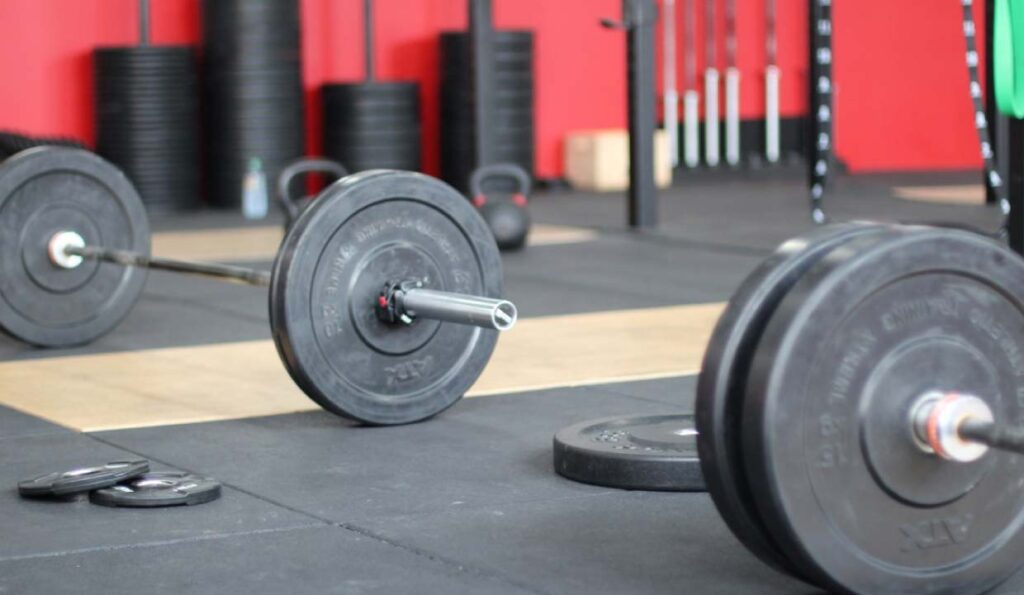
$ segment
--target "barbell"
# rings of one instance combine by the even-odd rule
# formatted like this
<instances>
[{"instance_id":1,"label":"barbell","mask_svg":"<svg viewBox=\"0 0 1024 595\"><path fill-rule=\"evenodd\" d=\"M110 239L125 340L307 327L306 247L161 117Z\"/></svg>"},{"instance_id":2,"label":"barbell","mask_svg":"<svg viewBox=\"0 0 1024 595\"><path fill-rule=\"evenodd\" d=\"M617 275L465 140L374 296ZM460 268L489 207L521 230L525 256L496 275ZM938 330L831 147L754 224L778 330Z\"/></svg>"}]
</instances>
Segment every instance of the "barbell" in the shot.
<instances>
[{"instance_id":1,"label":"barbell","mask_svg":"<svg viewBox=\"0 0 1024 595\"><path fill-rule=\"evenodd\" d=\"M1024 261L1004 245L975 233L954 229L850 223L825 227L787 242L747 278L730 301L712 336L698 381L696 410L697 444L702 472L714 503L734 534L758 557L776 569L836 593L982 593L1003 581L1024 563L1024 472L1022 422L1024 418Z\"/></svg>"},{"instance_id":2,"label":"barbell","mask_svg":"<svg viewBox=\"0 0 1024 595\"><path fill-rule=\"evenodd\" d=\"M554 469L573 480L630 489L693 491L706 488L729 529L757 557L779 571L832 592L860 594L978 594L992 589L1024 565L1024 394L1024 259L995 239L962 229L866 223L827 224L784 243L741 283L715 326L698 376L695 414L609 418L567 426L553 437Z\"/></svg>"},{"instance_id":3,"label":"barbell","mask_svg":"<svg viewBox=\"0 0 1024 595\"><path fill-rule=\"evenodd\" d=\"M518 310L502 297L501 262L496 244L482 218L462 196L441 181L418 173L377 170L348 176L328 187L293 223L281 245L271 271L150 256L150 232L143 204L129 180L114 166L86 150L46 147L21 152L0 166L0 328L16 338L42 347L67 347L91 342L115 328L141 296L147 269L159 269L269 287L270 324L276 348L291 377L308 396L329 411L365 423L383 425L411 423L431 417L455 403L478 378L496 345L497 333L515 325Z\"/></svg>"}]
</instances>

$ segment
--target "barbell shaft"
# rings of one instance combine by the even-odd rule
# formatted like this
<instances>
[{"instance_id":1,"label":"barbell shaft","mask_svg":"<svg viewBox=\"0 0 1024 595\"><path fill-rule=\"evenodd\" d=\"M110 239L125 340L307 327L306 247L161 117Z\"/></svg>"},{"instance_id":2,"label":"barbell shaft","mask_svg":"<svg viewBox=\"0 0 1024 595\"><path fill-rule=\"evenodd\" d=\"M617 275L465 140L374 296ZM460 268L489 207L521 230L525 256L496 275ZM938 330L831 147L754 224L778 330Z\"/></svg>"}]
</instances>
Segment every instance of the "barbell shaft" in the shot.
<instances>
[{"instance_id":1,"label":"barbell shaft","mask_svg":"<svg viewBox=\"0 0 1024 595\"><path fill-rule=\"evenodd\" d=\"M515 324L517 317L516 307L510 301L434 290L414 288L397 292L395 296L399 310L413 318L422 318L446 321L504 331L509 329Z\"/></svg>"},{"instance_id":2,"label":"barbell shaft","mask_svg":"<svg viewBox=\"0 0 1024 595\"><path fill-rule=\"evenodd\" d=\"M434 290L413 288L396 294L401 311L412 317L438 320L498 330L507 330L515 324L517 317L517 308L510 301ZM223 264L189 261L157 257L133 251L108 249L94 246L72 246L63 247L66 254L110 262L124 266L132 266L198 275L241 282L255 286L270 287L271 272Z\"/></svg>"},{"instance_id":3,"label":"barbell shaft","mask_svg":"<svg viewBox=\"0 0 1024 595\"><path fill-rule=\"evenodd\" d=\"M236 281L256 286L270 287L271 272L215 263L207 263L156 257L133 251L107 249L94 246L68 246L64 250L67 254L80 256L84 258L106 261L126 266L131 266L185 273Z\"/></svg>"},{"instance_id":4,"label":"barbell shaft","mask_svg":"<svg viewBox=\"0 0 1024 595\"><path fill-rule=\"evenodd\" d=\"M980 420L969 418L959 424L958 432L962 438L983 444L992 448L1013 452L1024 455L1024 429L1010 426L1003 426Z\"/></svg>"}]
</instances>

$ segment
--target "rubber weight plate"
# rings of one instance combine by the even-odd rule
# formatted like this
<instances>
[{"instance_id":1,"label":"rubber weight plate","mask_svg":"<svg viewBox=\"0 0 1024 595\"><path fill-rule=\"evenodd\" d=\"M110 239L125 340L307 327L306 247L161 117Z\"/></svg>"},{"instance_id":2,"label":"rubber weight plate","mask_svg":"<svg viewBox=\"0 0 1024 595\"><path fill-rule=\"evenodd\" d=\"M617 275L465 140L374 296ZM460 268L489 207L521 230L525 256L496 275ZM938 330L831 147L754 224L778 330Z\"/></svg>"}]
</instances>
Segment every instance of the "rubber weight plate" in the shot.
<instances>
[{"instance_id":1,"label":"rubber weight plate","mask_svg":"<svg viewBox=\"0 0 1024 595\"><path fill-rule=\"evenodd\" d=\"M146 473L150 468L147 460L135 460L131 461L119 461L97 466L78 468L66 471L51 473L18 483L19 495L30 497L65 496L115 485L120 482Z\"/></svg>"},{"instance_id":2,"label":"rubber weight plate","mask_svg":"<svg viewBox=\"0 0 1024 595\"><path fill-rule=\"evenodd\" d=\"M221 484L214 479L186 472L149 472L113 486L91 492L90 501L95 504L112 507L147 508L203 504L217 499L221 496Z\"/></svg>"},{"instance_id":3,"label":"rubber weight plate","mask_svg":"<svg viewBox=\"0 0 1024 595\"><path fill-rule=\"evenodd\" d=\"M142 203L132 184L115 166L84 150L46 147L22 152L0 164L0 327L15 337L39 346L64 347L88 343L110 331L120 322L138 300L145 278L145 269L86 260L74 269L60 268L51 263L47 251L50 238L59 231L74 231L82 237L86 244L148 253L150 245L149 227Z\"/></svg>"},{"instance_id":4,"label":"rubber weight plate","mask_svg":"<svg viewBox=\"0 0 1024 595\"><path fill-rule=\"evenodd\" d=\"M973 463L949 462L923 450L914 442L910 409L929 391L940 390L973 395L985 401L1002 423L1016 424L1024 415L1024 278L1024 261L1006 247L978 235L952 230L909 228L902 232L856 239L832 250L796 283L771 317L753 359L743 413L743 449L757 507L775 538L804 576L833 592L873 594L934 593L984 593L1013 573L1024 560L1024 457L992 450Z\"/></svg>"},{"instance_id":5,"label":"rubber weight plate","mask_svg":"<svg viewBox=\"0 0 1024 595\"><path fill-rule=\"evenodd\" d=\"M554 464L556 472L569 479L590 484L636 490L673 491L703 491L705 487L696 448L696 432L692 415L678 414L629 417L614 417L584 422L563 428L554 437Z\"/></svg>"},{"instance_id":6,"label":"rubber weight plate","mask_svg":"<svg viewBox=\"0 0 1024 595\"><path fill-rule=\"evenodd\" d=\"M281 357L296 383L314 400L329 411L370 424L386 425L410 423L431 417L454 404L477 379L494 349L498 331L422 319L409 326L390 326L378 320L374 306L387 281L417 280L430 289L490 297L501 296L502 276L498 250L486 224L466 198L439 180L411 172L373 170L346 177L325 189L298 218L285 237L274 266L270 296L270 316L273 335Z\"/></svg>"},{"instance_id":7,"label":"rubber weight plate","mask_svg":"<svg viewBox=\"0 0 1024 595\"><path fill-rule=\"evenodd\" d=\"M758 558L776 568L793 575L798 574L768 534L754 503L753 489L744 473L740 423L747 382L747 371L764 328L776 307L792 286L814 264L832 249L863 235L881 233L886 227L862 224L841 224L824 227L785 242L747 277L736 291L717 323L708 345L697 384L695 414L698 433L697 443L703 475L715 505L731 530Z\"/></svg>"}]
</instances>

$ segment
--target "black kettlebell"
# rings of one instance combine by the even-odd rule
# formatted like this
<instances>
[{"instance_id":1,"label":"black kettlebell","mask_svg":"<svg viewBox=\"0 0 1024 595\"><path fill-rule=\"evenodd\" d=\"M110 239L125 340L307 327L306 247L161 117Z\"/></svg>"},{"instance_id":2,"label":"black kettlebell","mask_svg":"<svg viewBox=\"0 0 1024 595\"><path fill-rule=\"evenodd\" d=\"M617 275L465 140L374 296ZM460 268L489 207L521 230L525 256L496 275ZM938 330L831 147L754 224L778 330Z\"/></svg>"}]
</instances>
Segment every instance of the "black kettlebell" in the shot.
<instances>
[{"instance_id":1,"label":"black kettlebell","mask_svg":"<svg viewBox=\"0 0 1024 595\"><path fill-rule=\"evenodd\" d=\"M531 223L529 215L527 197L531 189L530 177L524 169L517 165L509 163L484 166L476 169L471 176L469 185L473 198L473 202L493 233L500 250L518 250L525 246ZM517 188L509 194L489 193L484 191L484 182L493 178L504 178L512 180Z\"/></svg>"},{"instance_id":2,"label":"black kettlebell","mask_svg":"<svg viewBox=\"0 0 1024 595\"><path fill-rule=\"evenodd\" d=\"M300 158L284 168L279 175L277 181L277 192L279 201L285 213L285 228L288 229L314 197L310 196L303 196L297 199L292 197L292 183L296 177L310 173L324 173L333 179L339 179L348 175L346 168L337 162L322 158Z\"/></svg>"}]
</instances>

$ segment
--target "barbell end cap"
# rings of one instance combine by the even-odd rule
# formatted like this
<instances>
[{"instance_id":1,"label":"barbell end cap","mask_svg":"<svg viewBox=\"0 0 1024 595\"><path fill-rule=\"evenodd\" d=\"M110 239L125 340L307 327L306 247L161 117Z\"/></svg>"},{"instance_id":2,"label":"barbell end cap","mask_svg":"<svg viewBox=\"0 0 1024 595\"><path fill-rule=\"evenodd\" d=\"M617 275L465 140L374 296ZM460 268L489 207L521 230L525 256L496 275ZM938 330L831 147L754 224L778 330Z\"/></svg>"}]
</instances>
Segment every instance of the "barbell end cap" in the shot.
<instances>
[{"instance_id":1,"label":"barbell end cap","mask_svg":"<svg viewBox=\"0 0 1024 595\"><path fill-rule=\"evenodd\" d=\"M54 266L65 269L74 269L81 265L84 260L82 255L69 253L67 248L83 248L87 245L81 235L73 231L61 231L53 235L50 239L47 245L47 251L49 259Z\"/></svg>"},{"instance_id":2,"label":"barbell end cap","mask_svg":"<svg viewBox=\"0 0 1024 595\"><path fill-rule=\"evenodd\" d=\"M511 302L507 300L503 300L496 305L493 311L492 318L495 329L501 332L507 331L514 327L518 319L518 311L515 305Z\"/></svg>"}]
</instances>

